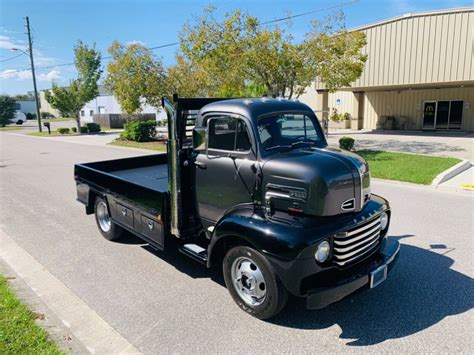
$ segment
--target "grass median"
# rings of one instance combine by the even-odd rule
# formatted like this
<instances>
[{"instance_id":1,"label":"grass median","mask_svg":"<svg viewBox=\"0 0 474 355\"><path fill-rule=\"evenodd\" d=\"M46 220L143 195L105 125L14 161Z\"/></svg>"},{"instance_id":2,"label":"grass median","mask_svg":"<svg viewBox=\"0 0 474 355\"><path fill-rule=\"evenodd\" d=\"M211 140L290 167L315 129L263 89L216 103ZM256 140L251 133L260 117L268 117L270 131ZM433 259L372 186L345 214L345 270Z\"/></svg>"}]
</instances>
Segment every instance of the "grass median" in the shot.
<instances>
[{"instance_id":1,"label":"grass median","mask_svg":"<svg viewBox=\"0 0 474 355\"><path fill-rule=\"evenodd\" d=\"M0 131L12 131L19 130L22 128L18 126L7 126L5 127L0 127Z\"/></svg>"},{"instance_id":2,"label":"grass median","mask_svg":"<svg viewBox=\"0 0 474 355\"><path fill-rule=\"evenodd\" d=\"M161 152L166 152L166 143L161 141L139 142L132 141L120 139L117 139L107 144L111 145L124 147L135 148L143 149L154 150Z\"/></svg>"},{"instance_id":3,"label":"grass median","mask_svg":"<svg viewBox=\"0 0 474 355\"><path fill-rule=\"evenodd\" d=\"M419 184L429 185L437 175L462 161L456 158L431 156L381 151L362 150L355 152L366 159L369 165L372 177L384 179L401 181Z\"/></svg>"},{"instance_id":4,"label":"grass median","mask_svg":"<svg viewBox=\"0 0 474 355\"><path fill-rule=\"evenodd\" d=\"M53 341L49 339L47 332L38 325L35 320L41 316L31 311L23 304L18 299L9 287L6 278L0 275L0 354L64 354Z\"/></svg>"}]
</instances>

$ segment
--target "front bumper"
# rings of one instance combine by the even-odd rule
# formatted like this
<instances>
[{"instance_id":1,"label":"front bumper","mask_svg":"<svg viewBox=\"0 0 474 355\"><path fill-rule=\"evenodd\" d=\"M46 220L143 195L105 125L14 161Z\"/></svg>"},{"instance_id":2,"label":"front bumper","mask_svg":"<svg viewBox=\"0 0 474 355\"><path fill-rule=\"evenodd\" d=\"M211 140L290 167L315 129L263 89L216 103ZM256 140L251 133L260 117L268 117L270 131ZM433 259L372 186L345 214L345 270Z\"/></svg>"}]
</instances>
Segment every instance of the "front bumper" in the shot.
<instances>
[{"instance_id":1,"label":"front bumper","mask_svg":"<svg viewBox=\"0 0 474 355\"><path fill-rule=\"evenodd\" d=\"M362 288L370 286L370 273L384 265L388 266L386 271L390 272L398 258L400 250L400 245L398 241L392 241L390 244L386 243L384 247L379 252L381 257L377 263L371 265L348 278L340 281L335 285L330 287L311 289L308 291L307 300L307 309L320 309L340 300Z\"/></svg>"}]
</instances>

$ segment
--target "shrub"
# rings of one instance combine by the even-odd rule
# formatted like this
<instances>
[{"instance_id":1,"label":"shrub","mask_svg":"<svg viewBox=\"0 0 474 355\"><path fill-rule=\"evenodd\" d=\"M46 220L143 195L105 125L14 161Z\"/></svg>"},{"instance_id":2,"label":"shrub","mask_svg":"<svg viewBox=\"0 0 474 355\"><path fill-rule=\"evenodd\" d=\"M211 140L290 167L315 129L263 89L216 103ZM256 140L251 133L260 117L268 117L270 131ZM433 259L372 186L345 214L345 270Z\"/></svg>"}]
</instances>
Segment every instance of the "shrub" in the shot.
<instances>
[{"instance_id":1,"label":"shrub","mask_svg":"<svg viewBox=\"0 0 474 355\"><path fill-rule=\"evenodd\" d=\"M41 112L40 114L42 119L53 118L54 118L54 115L53 115L48 112Z\"/></svg>"},{"instance_id":2,"label":"shrub","mask_svg":"<svg viewBox=\"0 0 474 355\"><path fill-rule=\"evenodd\" d=\"M80 133L88 133L88 128L84 126L80 127Z\"/></svg>"},{"instance_id":3,"label":"shrub","mask_svg":"<svg viewBox=\"0 0 474 355\"><path fill-rule=\"evenodd\" d=\"M353 149L355 141L353 138L349 137L343 137L339 139L339 145L341 149L344 149L349 151Z\"/></svg>"},{"instance_id":4,"label":"shrub","mask_svg":"<svg viewBox=\"0 0 474 355\"><path fill-rule=\"evenodd\" d=\"M77 128L76 127L72 127L71 130L74 134L75 133L77 132Z\"/></svg>"},{"instance_id":5,"label":"shrub","mask_svg":"<svg viewBox=\"0 0 474 355\"><path fill-rule=\"evenodd\" d=\"M87 123L86 125L89 133L101 132L101 128L99 124L95 123Z\"/></svg>"},{"instance_id":6,"label":"shrub","mask_svg":"<svg viewBox=\"0 0 474 355\"><path fill-rule=\"evenodd\" d=\"M36 114L32 113L26 113L26 119L29 120L35 120L36 118Z\"/></svg>"},{"instance_id":7,"label":"shrub","mask_svg":"<svg viewBox=\"0 0 474 355\"><path fill-rule=\"evenodd\" d=\"M350 120L350 114L346 112L344 113L338 113L337 109L335 108L332 109L329 119L332 121L337 122L338 122L346 120Z\"/></svg>"},{"instance_id":8,"label":"shrub","mask_svg":"<svg viewBox=\"0 0 474 355\"><path fill-rule=\"evenodd\" d=\"M150 120L148 121L134 121L129 123L125 125L125 131L121 134L121 138L128 140L139 142L143 142L150 141L157 134L155 129L157 124L155 120Z\"/></svg>"},{"instance_id":9,"label":"shrub","mask_svg":"<svg viewBox=\"0 0 474 355\"><path fill-rule=\"evenodd\" d=\"M58 128L57 131L61 134L68 134L70 133L70 129L68 128Z\"/></svg>"}]
</instances>

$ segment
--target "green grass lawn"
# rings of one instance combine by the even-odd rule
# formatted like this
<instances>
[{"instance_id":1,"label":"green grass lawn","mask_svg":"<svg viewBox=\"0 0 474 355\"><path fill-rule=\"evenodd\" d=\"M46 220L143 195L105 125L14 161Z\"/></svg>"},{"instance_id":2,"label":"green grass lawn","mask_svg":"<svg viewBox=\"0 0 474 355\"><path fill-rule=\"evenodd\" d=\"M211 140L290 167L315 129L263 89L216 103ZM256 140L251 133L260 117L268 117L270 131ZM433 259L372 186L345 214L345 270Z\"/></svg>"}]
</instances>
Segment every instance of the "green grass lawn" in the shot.
<instances>
[{"instance_id":1,"label":"green grass lawn","mask_svg":"<svg viewBox=\"0 0 474 355\"><path fill-rule=\"evenodd\" d=\"M63 354L55 343L48 338L48 333L34 322L40 316L29 310L24 304L23 305L13 293L9 287L5 278L0 274L0 354Z\"/></svg>"},{"instance_id":2,"label":"green grass lawn","mask_svg":"<svg viewBox=\"0 0 474 355\"><path fill-rule=\"evenodd\" d=\"M20 130L21 128L21 126L7 126L5 127L0 127L0 131L9 131Z\"/></svg>"},{"instance_id":3,"label":"green grass lawn","mask_svg":"<svg viewBox=\"0 0 474 355\"><path fill-rule=\"evenodd\" d=\"M45 137L52 136L64 136L68 134L60 134L58 131L54 130L51 131L51 134L48 133L47 129L43 129L43 131L41 132L32 132L28 133L28 135L33 136Z\"/></svg>"},{"instance_id":4,"label":"green grass lawn","mask_svg":"<svg viewBox=\"0 0 474 355\"><path fill-rule=\"evenodd\" d=\"M372 177L384 179L401 181L427 185L431 184L434 178L440 173L460 162L461 160L455 158L428 156L422 155L398 153L394 152L378 151L363 150L355 152L366 159L369 165Z\"/></svg>"},{"instance_id":5,"label":"green grass lawn","mask_svg":"<svg viewBox=\"0 0 474 355\"><path fill-rule=\"evenodd\" d=\"M115 140L107 144L118 146L127 147L146 149L153 150L154 150L162 152L166 152L166 143L162 142L155 141L149 142L139 142L123 140Z\"/></svg>"}]
</instances>

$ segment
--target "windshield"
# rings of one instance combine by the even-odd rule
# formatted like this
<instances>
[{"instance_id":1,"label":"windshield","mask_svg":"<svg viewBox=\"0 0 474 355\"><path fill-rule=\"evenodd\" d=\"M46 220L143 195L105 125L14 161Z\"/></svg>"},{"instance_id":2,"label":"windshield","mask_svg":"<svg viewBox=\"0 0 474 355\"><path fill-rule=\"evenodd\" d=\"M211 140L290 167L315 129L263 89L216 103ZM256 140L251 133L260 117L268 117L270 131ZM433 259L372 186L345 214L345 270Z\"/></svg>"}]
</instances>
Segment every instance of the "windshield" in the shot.
<instances>
[{"instance_id":1,"label":"windshield","mask_svg":"<svg viewBox=\"0 0 474 355\"><path fill-rule=\"evenodd\" d=\"M305 114L299 113L283 113L263 117L258 121L257 126L258 134L260 143L264 151L269 152L273 150L277 151L281 148L290 148L298 146L313 145L319 145L325 141L319 125L313 121L313 118Z\"/></svg>"}]
</instances>

